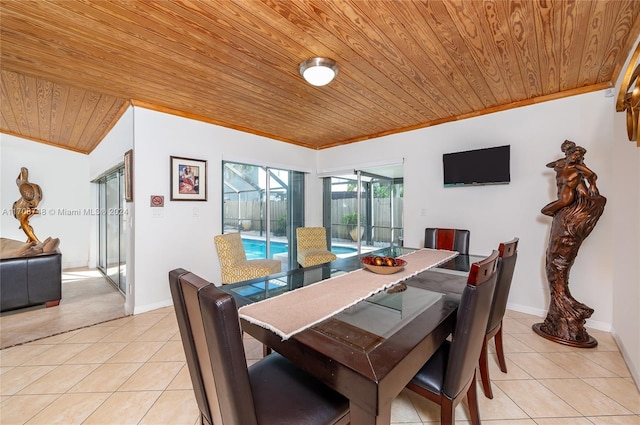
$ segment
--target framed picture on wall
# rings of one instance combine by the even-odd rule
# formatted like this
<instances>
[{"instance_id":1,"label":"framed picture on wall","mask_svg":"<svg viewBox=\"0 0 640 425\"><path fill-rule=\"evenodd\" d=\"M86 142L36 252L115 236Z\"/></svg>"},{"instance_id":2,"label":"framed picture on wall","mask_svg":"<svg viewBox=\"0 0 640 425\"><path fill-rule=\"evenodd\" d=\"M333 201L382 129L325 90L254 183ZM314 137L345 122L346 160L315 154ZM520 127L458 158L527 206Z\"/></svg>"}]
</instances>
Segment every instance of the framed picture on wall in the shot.
<instances>
[{"instance_id":1,"label":"framed picture on wall","mask_svg":"<svg viewBox=\"0 0 640 425\"><path fill-rule=\"evenodd\" d=\"M125 202L133 202L133 150L131 149L124 153L124 180Z\"/></svg>"},{"instance_id":2,"label":"framed picture on wall","mask_svg":"<svg viewBox=\"0 0 640 425\"><path fill-rule=\"evenodd\" d=\"M171 201L207 201L207 161L195 159L171 156L170 161L171 191Z\"/></svg>"}]
</instances>

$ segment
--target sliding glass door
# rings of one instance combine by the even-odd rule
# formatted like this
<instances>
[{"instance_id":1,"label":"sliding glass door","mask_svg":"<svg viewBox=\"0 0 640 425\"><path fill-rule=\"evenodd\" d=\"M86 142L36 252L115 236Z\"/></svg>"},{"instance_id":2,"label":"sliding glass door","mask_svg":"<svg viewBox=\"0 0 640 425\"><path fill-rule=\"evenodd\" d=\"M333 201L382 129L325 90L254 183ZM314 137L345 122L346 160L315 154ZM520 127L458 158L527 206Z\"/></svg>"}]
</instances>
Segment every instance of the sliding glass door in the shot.
<instances>
[{"instance_id":1,"label":"sliding glass door","mask_svg":"<svg viewBox=\"0 0 640 425\"><path fill-rule=\"evenodd\" d=\"M98 268L122 293L126 295L126 222L124 190L124 168L120 167L107 173L95 181L98 185Z\"/></svg>"},{"instance_id":2,"label":"sliding glass door","mask_svg":"<svg viewBox=\"0 0 640 425\"><path fill-rule=\"evenodd\" d=\"M295 233L290 230L300 226L304 221L304 174L295 171L224 161L223 166L223 233L241 232L247 259L269 258L282 261L284 270L296 267L295 242Z\"/></svg>"},{"instance_id":3,"label":"sliding glass door","mask_svg":"<svg viewBox=\"0 0 640 425\"><path fill-rule=\"evenodd\" d=\"M388 176L371 171L357 170L353 174L328 177L324 179L324 226L331 229L332 248L333 252L347 255L347 250L351 247L353 253L369 251L381 247L403 244L403 179L400 172L395 171Z\"/></svg>"}]
</instances>

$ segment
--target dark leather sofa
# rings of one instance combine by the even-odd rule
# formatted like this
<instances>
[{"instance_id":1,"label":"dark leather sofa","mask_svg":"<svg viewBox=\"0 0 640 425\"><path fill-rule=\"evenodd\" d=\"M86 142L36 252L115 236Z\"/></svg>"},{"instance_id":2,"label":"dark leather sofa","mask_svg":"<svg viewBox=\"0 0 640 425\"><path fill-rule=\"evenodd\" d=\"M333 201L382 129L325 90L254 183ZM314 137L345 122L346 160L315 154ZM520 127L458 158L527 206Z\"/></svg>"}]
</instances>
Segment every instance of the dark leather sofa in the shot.
<instances>
[{"instance_id":1,"label":"dark leather sofa","mask_svg":"<svg viewBox=\"0 0 640 425\"><path fill-rule=\"evenodd\" d=\"M48 307L58 305L61 298L61 286L62 282L61 269L61 253L57 250L53 252L28 256L6 258L0 259L0 312L41 304L45 304Z\"/></svg>"}]
</instances>

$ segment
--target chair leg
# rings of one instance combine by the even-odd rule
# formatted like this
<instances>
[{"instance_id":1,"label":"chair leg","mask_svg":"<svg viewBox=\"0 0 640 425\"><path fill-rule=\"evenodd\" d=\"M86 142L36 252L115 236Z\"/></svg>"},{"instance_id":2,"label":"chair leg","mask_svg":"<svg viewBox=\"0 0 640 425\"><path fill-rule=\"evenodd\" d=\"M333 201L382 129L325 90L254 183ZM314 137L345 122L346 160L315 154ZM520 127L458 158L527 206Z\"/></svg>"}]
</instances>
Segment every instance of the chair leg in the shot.
<instances>
[{"instance_id":1,"label":"chair leg","mask_svg":"<svg viewBox=\"0 0 640 425\"><path fill-rule=\"evenodd\" d=\"M452 400L449 400L447 397L441 396L441 401L440 405L441 411L441 425L453 425L455 422L455 406Z\"/></svg>"},{"instance_id":2,"label":"chair leg","mask_svg":"<svg viewBox=\"0 0 640 425\"><path fill-rule=\"evenodd\" d=\"M503 373L507 373L507 368L504 354L503 345L502 322L501 322L498 330L495 336L496 351L500 367L500 369Z\"/></svg>"},{"instance_id":3,"label":"chair leg","mask_svg":"<svg viewBox=\"0 0 640 425\"><path fill-rule=\"evenodd\" d=\"M481 425L479 411L479 407L477 397L476 380L475 371L474 376L470 386L467 392L467 398L470 415L471 423L473 425Z\"/></svg>"},{"instance_id":4,"label":"chair leg","mask_svg":"<svg viewBox=\"0 0 640 425\"><path fill-rule=\"evenodd\" d=\"M485 335L479 361L481 379L484 393L487 398L492 399L493 397L491 385L489 376L488 355L488 350L487 346L489 337L488 339Z\"/></svg>"}]
</instances>

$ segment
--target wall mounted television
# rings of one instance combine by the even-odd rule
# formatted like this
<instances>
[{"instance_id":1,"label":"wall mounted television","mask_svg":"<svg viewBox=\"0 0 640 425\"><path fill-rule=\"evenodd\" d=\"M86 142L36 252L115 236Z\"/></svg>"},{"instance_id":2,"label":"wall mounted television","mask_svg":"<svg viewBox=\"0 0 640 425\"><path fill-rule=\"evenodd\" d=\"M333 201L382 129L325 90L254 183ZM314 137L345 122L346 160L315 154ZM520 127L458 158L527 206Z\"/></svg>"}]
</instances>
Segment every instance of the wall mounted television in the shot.
<instances>
[{"instance_id":1,"label":"wall mounted television","mask_svg":"<svg viewBox=\"0 0 640 425\"><path fill-rule=\"evenodd\" d=\"M445 187L455 187L475 185L502 184L508 184L510 181L510 145L501 146L488 148L443 154L443 174Z\"/></svg>"}]
</instances>

